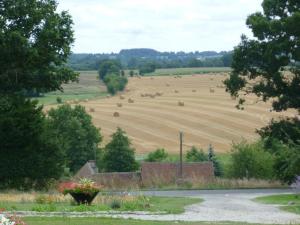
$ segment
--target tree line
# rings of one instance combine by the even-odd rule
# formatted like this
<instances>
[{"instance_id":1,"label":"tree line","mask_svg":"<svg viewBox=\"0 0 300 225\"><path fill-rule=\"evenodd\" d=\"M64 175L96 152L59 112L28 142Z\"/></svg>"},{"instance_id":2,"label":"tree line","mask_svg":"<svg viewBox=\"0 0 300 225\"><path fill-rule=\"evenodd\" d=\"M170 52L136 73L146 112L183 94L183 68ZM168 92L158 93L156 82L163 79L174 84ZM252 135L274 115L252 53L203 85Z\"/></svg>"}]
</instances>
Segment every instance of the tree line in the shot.
<instances>
[{"instance_id":1,"label":"tree line","mask_svg":"<svg viewBox=\"0 0 300 225\"><path fill-rule=\"evenodd\" d=\"M232 60L232 52L204 52L186 53L182 52L176 53L169 52L161 53L154 50L134 49L128 50L121 50L120 53L104 54L73 54L69 57L68 62L68 66L73 69L78 71L91 70L98 70L101 61L110 59L118 61L124 69L138 69L142 67L147 64L154 64L156 68L176 68L199 67L230 67Z\"/></svg>"}]
</instances>

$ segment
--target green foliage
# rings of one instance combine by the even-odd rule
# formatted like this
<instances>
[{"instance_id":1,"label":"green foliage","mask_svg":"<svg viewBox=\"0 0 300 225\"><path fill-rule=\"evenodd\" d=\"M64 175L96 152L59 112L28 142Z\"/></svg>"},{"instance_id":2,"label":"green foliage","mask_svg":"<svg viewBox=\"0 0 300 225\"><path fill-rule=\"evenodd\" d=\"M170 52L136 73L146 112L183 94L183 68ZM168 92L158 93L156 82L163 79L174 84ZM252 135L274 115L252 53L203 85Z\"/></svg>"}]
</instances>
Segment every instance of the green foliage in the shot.
<instances>
[{"instance_id":1,"label":"green foliage","mask_svg":"<svg viewBox=\"0 0 300 225\"><path fill-rule=\"evenodd\" d=\"M204 152L202 149L197 149L194 145L188 152L187 150L186 157L186 161L189 162L199 162L208 161L208 157Z\"/></svg>"},{"instance_id":2,"label":"green foliage","mask_svg":"<svg viewBox=\"0 0 300 225\"><path fill-rule=\"evenodd\" d=\"M63 153L57 139L57 134L48 129L49 125L42 112L42 108L37 106L37 102L33 101L27 100L21 96L2 96L0 98L0 183L2 188L15 188L19 189L26 188L42 188L46 186L50 180L59 178L63 172Z\"/></svg>"},{"instance_id":3,"label":"green foliage","mask_svg":"<svg viewBox=\"0 0 300 225\"><path fill-rule=\"evenodd\" d=\"M120 62L116 60L111 60L107 59L100 62L99 71L99 76L101 80L105 80L106 76L110 74L114 74L118 75L120 74L121 66Z\"/></svg>"},{"instance_id":4,"label":"green foliage","mask_svg":"<svg viewBox=\"0 0 300 225\"><path fill-rule=\"evenodd\" d=\"M275 158L275 164L274 166L277 178L286 183L291 183L295 180L296 176L300 174L300 121L295 118L287 118L287 119L276 121L272 120L270 124L258 131L258 132L264 141L264 146L266 150L273 154Z\"/></svg>"},{"instance_id":5,"label":"green foliage","mask_svg":"<svg viewBox=\"0 0 300 225\"><path fill-rule=\"evenodd\" d=\"M233 58L233 53L231 52L227 53L225 53L222 57L223 66L227 67L231 67Z\"/></svg>"},{"instance_id":6,"label":"green foliage","mask_svg":"<svg viewBox=\"0 0 300 225\"><path fill-rule=\"evenodd\" d=\"M245 178L268 179L272 179L274 175L274 169L273 171L274 161L274 157L268 152L264 150L264 146L262 142L258 142L253 144L249 144L244 141L237 144L233 144L232 148L231 159L230 175L234 178Z\"/></svg>"},{"instance_id":7,"label":"green foliage","mask_svg":"<svg viewBox=\"0 0 300 225\"><path fill-rule=\"evenodd\" d=\"M1 1L0 14L0 47L1 51L0 62L0 93L10 94L17 93L22 91L27 92L44 93L50 91L62 90L61 84L71 81L76 81L78 75L64 66L71 51L71 45L74 41L72 25L73 23L70 15L66 11L58 12L57 7L57 2L54 0L16 0L14 1Z\"/></svg>"},{"instance_id":8,"label":"green foliage","mask_svg":"<svg viewBox=\"0 0 300 225\"><path fill-rule=\"evenodd\" d=\"M121 207L121 201L117 199L113 199L111 203L110 204L110 208L113 209L120 209Z\"/></svg>"},{"instance_id":9,"label":"green foliage","mask_svg":"<svg viewBox=\"0 0 300 225\"><path fill-rule=\"evenodd\" d=\"M300 52L299 48L300 28L300 2L296 1L284 0L280 1L276 0L264 0L262 4L264 13L258 12L249 16L246 23L253 33L255 39L249 39L243 35L240 43L234 50L232 67L233 71L229 79L225 81L228 91L234 96L239 97L243 94L249 94L253 93L265 101L272 99L272 106L277 112L291 108L300 109L300 94L299 90L300 82ZM288 75L283 74L287 69L291 73ZM244 99L238 103L240 104L244 103Z\"/></svg>"},{"instance_id":10,"label":"green foliage","mask_svg":"<svg viewBox=\"0 0 300 225\"><path fill-rule=\"evenodd\" d=\"M134 71L132 70L131 69L129 73L130 77L133 77L134 75Z\"/></svg>"},{"instance_id":11,"label":"green foliage","mask_svg":"<svg viewBox=\"0 0 300 225\"><path fill-rule=\"evenodd\" d=\"M49 120L49 129L59 135L58 137L65 154L66 165L70 168L70 171L75 172L83 166L87 161L95 158L95 154L99 151L98 146L102 139L98 129L93 125L91 116L85 111L84 107L77 105L73 108L69 105L63 105L55 109L51 109L48 114Z\"/></svg>"},{"instance_id":12,"label":"green foliage","mask_svg":"<svg viewBox=\"0 0 300 225\"><path fill-rule=\"evenodd\" d=\"M147 62L149 63L144 64L139 67L139 74L142 75L146 74L147 73L151 73L155 71L156 67L157 66L153 63L151 62Z\"/></svg>"},{"instance_id":13,"label":"green foliage","mask_svg":"<svg viewBox=\"0 0 300 225\"><path fill-rule=\"evenodd\" d=\"M208 161L211 161L213 163L214 171L214 175L217 177L223 176L224 172L223 173L223 168L220 162L216 156L214 152L214 150L211 144L210 143L208 150Z\"/></svg>"},{"instance_id":14,"label":"green foliage","mask_svg":"<svg viewBox=\"0 0 300 225\"><path fill-rule=\"evenodd\" d=\"M122 129L118 128L117 127L117 131L112 135L112 139L105 147L104 151L103 160L104 170L108 172L126 172L135 171L138 169L138 165L136 161L135 160L135 150L130 146L131 144L129 139L126 135L126 134Z\"/></svg>"},{"instance_id":15,"label":"green foliage","mask_svg":"<svg viewBox=\"0 0 300 225\"><path fill-rule=\"evenodd\" d=\"M56 100L57 103L60 104L62 103L62 98L61 97L57 97Z\"/></svg>"},{"instance_id":16,"label":"green foliage","mask_svg":"<svg viewBox=\"0 0 300 225\"><path fill-rule=\"evenodd\" d=\"M276 177L283 182L286 183L290 184L294 182L296 178L300 173L300 145L289 145L283 144L278 141L273 141L272 147L276 148L276 153L274 154L275 160L274 168L275 170ZM273 143L275 142L276 144Z\"/></svg>"},{"instance_id":17,"label":"green foliage","mask_svg":"<svg viewBox=\"0 0 300 225\"><path fill-rule=\"evenodd\" d=\"M161 148L162 149L158 149L152 152L150 152L145 160L145 161L150 162L160 162L165 161L168 157L169 156L167 152L166 153L165 149Z\"/></svg>"},{"instance_id":18,"label":"green foliage","mask_svg":"<svg viewBox=\"0 0 300 225\"><path fill-rule=\"evenodd\" d=\"M296 118L289 118L285 119L282 119L278 121L274 120L271 121L269 125L257 131L260 136L265 140L267 145L266 147L270 149L271 150L272 145L272 141L275 139L280 140L282 143L287 144L300 144L300 120Z\"/></svg>"},{"instance_id":19,"label":"green foliage","mask_svg":"<svg viewBox=\"0 0 300 225\"><path fill-rule=\"evenodd\" d=\"M125 77L113 74L110 74L105 77L104 82L106 85L107 86L107 90L110 94L114 95L119 91L123 91L125 88L128 82L128 79Z\"/></svg>"}]
</instances>

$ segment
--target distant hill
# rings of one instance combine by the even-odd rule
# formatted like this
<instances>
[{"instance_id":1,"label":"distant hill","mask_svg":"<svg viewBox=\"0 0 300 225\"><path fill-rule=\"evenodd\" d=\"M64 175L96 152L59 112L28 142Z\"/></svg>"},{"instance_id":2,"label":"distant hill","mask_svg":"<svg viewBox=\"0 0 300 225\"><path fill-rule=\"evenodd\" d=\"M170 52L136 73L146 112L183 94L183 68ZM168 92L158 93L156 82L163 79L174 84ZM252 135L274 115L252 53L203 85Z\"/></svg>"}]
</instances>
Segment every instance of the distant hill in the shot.
<instances>
[{"instance_id":1,"label":"distant hill","mask_svg":"<svg viewBox=\"0 0 300 225\"><path fill-rule=\"evenodd\" d=\"M209 51L205 51L201 52L197 51L193 52L160 52L156 50L147 48L136 48L134 49L124 49L117 53L88 54L72 54L69 58L68 65L75 70L97 70L99 64L101 60L106 59L112 59L119 60L124 68L133 69L139 68L140 65L150 62L156 64L156 68L164 68L187 67L223 67L230 66L231 58L231 52L221 51L223 52Z\"/></svg>"}]
</instances>

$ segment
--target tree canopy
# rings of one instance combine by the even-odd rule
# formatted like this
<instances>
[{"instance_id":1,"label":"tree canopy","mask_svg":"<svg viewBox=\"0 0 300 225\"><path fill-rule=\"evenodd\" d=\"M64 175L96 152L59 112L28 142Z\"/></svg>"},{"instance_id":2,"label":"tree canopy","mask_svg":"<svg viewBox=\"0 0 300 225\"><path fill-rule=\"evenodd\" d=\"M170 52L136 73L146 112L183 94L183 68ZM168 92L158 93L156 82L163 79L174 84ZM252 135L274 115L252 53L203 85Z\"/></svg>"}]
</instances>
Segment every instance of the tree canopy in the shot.
<instances>
[{"instance_id":1,"label":"tree canopy","mask_svg":"<svg viewBox=\"0 0 300 225\"><path fill-rule=\"evenodd\" d=\"M135 150L130 146L131 144L129 139L126 135L126 134L122 129L118 128L116 132L112 135L112 140L106 145L104 149L104 153L102 161L104 165L104 170L108 172L127 172L134 171L138 169L138 165L136 161L135 160Z\"/></svg>"},{"instance_id":2,"label":"tree canopy","mask_svg":"<svg viewBox=\"0 0 300 225\"><path fill-rule=\"evenodd\" d=\"M85 111L84 107L77 105L73 108L69 105L63 105L55 109L51 109L48 114L49 122L49 129L54 131L54 133L59 134L60 144L62 147L65 154L65 159L66 165L72 172L76 172L89 160L94 159L99 151L98 144L102 141L102 137L98 129L93 125L91 116Z\"/></svg>"},{"instance_id":3,"label":"tree canopy","mask_svg":"<svg viewBox=\"0 0 300 225\"><path fill-rule=\"evenodd\" d=\"M256 12L248 17L246 23L253 33L254 39L250 39L242 34L241 43L234 49L232 66L233 70L229 79L225 80L228 92L233 96L239 98L238 109L245 101L244 96L248 94L255 94L259 100L266 101L271 100L273 109L277 111L283 111L289 109L295 109L300 113L300 2L297 0L264 0L262 4L263 12ZM285 118L278 121L273 120L269 125L258 131L263 140L265 152L258 153L252 152L258 155L260 154L265 155L265 159L261 158L263 162L267 162L268 154L271 153L275 160L273 166L275 170L277 178L284 182L292 183L300 172L300 168L299 164L300 160L299 133L300 127L298 118L292 119ZM261 169L255 173L258 175Z\"/></svg>"},{"instance_id":4,"label":"tree canopy","mask_svg":"<svg viewBox=\"0 0 300 225\"><path fill-rule=\"evenodd\" d=\"M111 60L107 59L102 61L101 60L99 67L99 76L101 80L105 80L106 76L109 75L120 75L120 71L122 67L121 66L120 62L116 60Z\"/></svg>"},{"instance_id":5,"label":"tree canopy","mask_svg":"<svg viewBox=\"0 0 300 225\"><path fill-rule=\"evenodd\" d=\"M59 179L63 171L64 161L64 155L57 138L57 134L48 129L48 124L46 118L42 112L42 108L37 106L37 102L33 102L25 99L21 96L5 96L0 99L0 184L0 188L40 188L44 186L47 181L52 178Z\"/></svg>"},{"instance_id":6,"label":"tree canopy","mask_svg":"<svg viewBox=\"0 0 300 225\"><path fill-rule=\"evenodd\" d=\"M71 51L71 46L74 41L71 16L65 11L58 12L56 0L0 0L0 127L0 182L2 186L18 188L44 186L51 178L58 179L63 174L64 156L57 133L53 133L48 122L42 111L42 107L38 106L36 101L25 98L27 93L43 93L51 91L62 90L62 84L77 80L78 74L65 66Z\"/></svg>"},{"instance_id":7,"label":"tree canopy","mask_svg":"<svg viewBox=\"0 0 300 225\"><path fill-rule=\"evenodd\" d=\"M300 2L297 0L264 0L262 4L263 12L258 12L249 16L246 22L247 25L252 31L254 39L250 39L242 34L241 42L234 50L232 66L233 71L229 79L225 81L227 87L227 91L232 95L239 98L239 106L245 102L243 96L252 93L258 96L261 100L266 101L270 99L273 101L273 108L277 111L285 110L289 108L300 109Z\"/></svg>"},{"instance_id":8,"label":"tree canopy","mask_svg":"<svg viewBox=\"0 0 300 225\"><path fill-rule=\"evenodd\" d=\"M147 162L161 162L165 161L168 158L169 154L164 150L166 149L160 148L158 149L154 150L156 151L151 152L148 154L146 159L144 160Z\"/></svg>"},{"instance_id":9,"label":"tree canopy","mask_svg":"<svg viewBox=\"0 0 300 225\"><path fill-rule=\"evenodd\" d=\"M71 16L65 11L57 13L57 4L55 0L6 0L0 2L0 47L1 51L0 58L0 93L15 93L23 91L28 91L45 92L58 90L62 90L62 84L71 81L77 81L77 74L65 66L65 64L71 51L71 45L74 41Z\"/></svg>"}]
</instances>

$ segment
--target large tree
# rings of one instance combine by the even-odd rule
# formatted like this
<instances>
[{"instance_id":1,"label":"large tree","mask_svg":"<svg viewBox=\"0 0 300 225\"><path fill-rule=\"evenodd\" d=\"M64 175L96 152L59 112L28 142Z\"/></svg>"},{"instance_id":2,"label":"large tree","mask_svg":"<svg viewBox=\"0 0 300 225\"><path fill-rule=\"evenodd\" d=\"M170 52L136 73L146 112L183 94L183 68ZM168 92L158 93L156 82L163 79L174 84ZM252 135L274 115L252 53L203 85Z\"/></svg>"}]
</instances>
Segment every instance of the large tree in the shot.
<instances>
[{"instance_id":1,"label":"large tree","mask_svg":"<svg viewBox=\"0 0 300 225\"><path fill-rule=\"evenodd\" d=\"M30 101L25 99L21 96L5 96L0 99L0 184L0 188L40 188L44 186L48 180L52 178L56 179L59 178L63 171L64 162L63 158L64 154L60 146L57 141L56 135L48 129L48 124L42 112L42 108L37 106L37 102Z\"/></svg>"},{"instance_id":2,"label":"large tree","mask_svg":"<svg viewBox=\"0 0 300 225\"><path fill-rule=\"evenodd\" d=\"M258 100L271 101L273 109L277 111L283 111L289 109L294 109L300 112L300 0L264 0L262 4L263 12L258 12L249 16L246 22L248 26L252 31L254 39L250 39L243 35L241 42L234 50L232 66L233 70L229 78L225 82L228 91L233 96L239 98L238 109L245 101L244 96L248 94L255 94L258 98ZM277 177L286 182L291 183L300 172L299 161L300 163L299 130L299 119L290 120L284 119L280 121L273 121L266 127L258 132L265 141L265 147L276 156L275 168Z\"/></svg>"},{"instance_id":3,"label":"large tree","mask_svg":"<svg viewBox=\"0 0 300 225\"><path fill-rule=\"evenodd\" d=\"M64 66L70 53L70 47L74 40L71 16L65 11L57 12L57 4L55 0L0 0L0 48L1 52L0 57L0 93L5 94L9 94L24 91L48 92L49 91L62 90L62 84L71 81L75 81L78 75Z\"/></svg>"},{"instance_id":4,"label":"large tree","mask_svg":"<svg viewBox=\"0 0 300 225\"><path fill-rule=\"evenodd\" d=\"M91 116L86 112L84 107L77 105L73 108L69 105L63 105L55 109L51 109L48 114L49 122L49 129L56 133L57 137L60 141L60 144L65 154L66 164L67 167L70 168L71 172L77 172L88 160L95 159L100 152L98 146L102 139L99 130L93 125Z\"/></svg>"},{"instance_id":5,"label":"large tree","mask_svg":"<svg viewBox=\"0 0 300 225\"><path fill-rule=\"evenodd\" d=\"M229 79L225 81L228 91L234 96L240 98L239 104L244 102L243 95L253 93L264 101L271 99L275 110L280 111L285 110L289 108L300 109L300 2L297 0L264 0L262 4L263 12L258 12L249 16L246 23L253 33L254 39L249 39L243 34L241 42L234 50L232 67L233 71Z\"/></svg>"},{"instance_id":6,"label":"large tree","mask_svg":"<svg viewBox=\"0 0 300 225\"><path fill-rule=\"evenodd\" d=\"M40 93L58 90L62 90L62 84L77 80L78 74L67 68L65 64L70 53L71 44L74 42L71 17L67 12L63 11L59 13L57 9L57 2L53 0L0 0L0 125L0 185L18 188L33 185L45 183L52 178L59 178L62 172L63 162L62 152L55 134L49 131L47 119L43 116L42 109L37 103L25 98L25 93Z\"/></svg>"}]
</instances>

